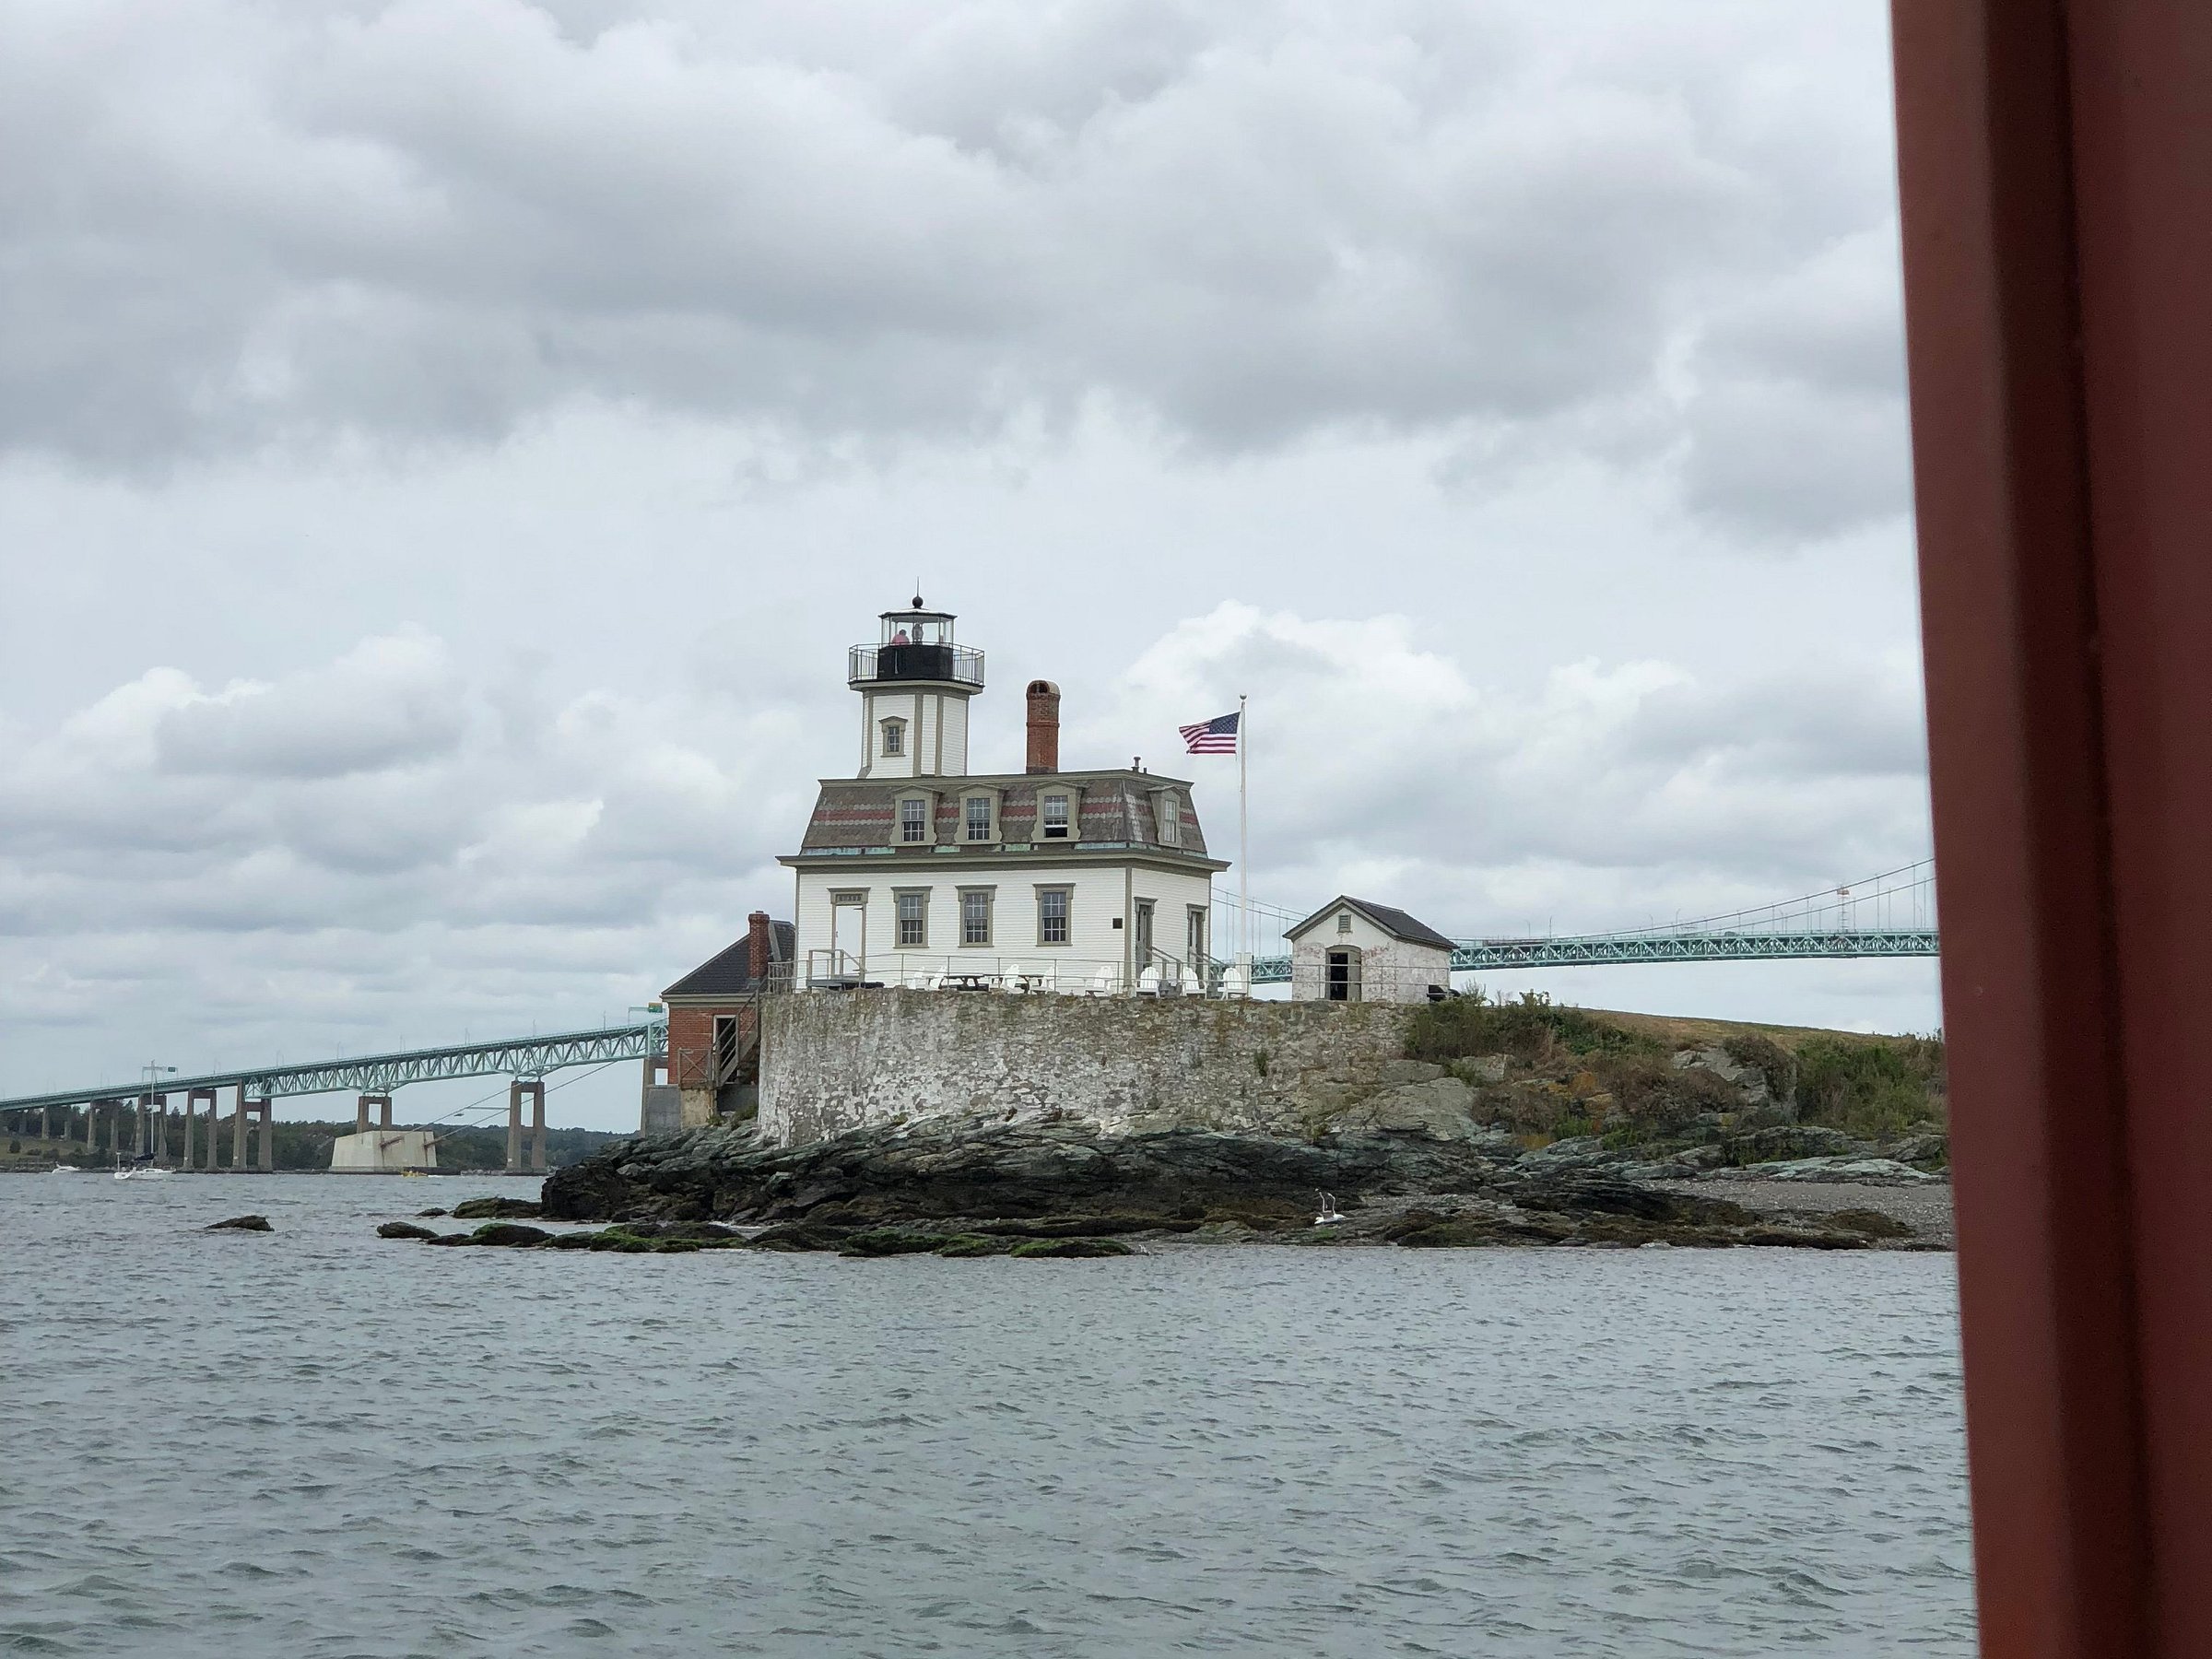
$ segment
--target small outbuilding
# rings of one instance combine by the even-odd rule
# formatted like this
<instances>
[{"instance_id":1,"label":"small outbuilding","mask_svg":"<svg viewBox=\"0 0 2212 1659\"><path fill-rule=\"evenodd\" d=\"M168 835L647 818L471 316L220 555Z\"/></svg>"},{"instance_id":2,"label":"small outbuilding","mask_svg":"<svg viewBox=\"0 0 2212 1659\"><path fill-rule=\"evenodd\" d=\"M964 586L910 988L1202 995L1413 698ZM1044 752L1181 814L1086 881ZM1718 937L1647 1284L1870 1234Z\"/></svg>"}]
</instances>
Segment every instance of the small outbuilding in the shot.
<instances>
[{"instance_id":1,"label":"small outbuilding","mask_svg":"<svg viewBox=\"0 0 2212 1659\"><path fill-rule=\"evenodd\" d=\"M748 934L670 985L663 994L668 1016L667 1085L646 1088L641 1126L649 1134L712 1124L720 1116L743 1113L751 1107L759 1075L759 999L770 991L790 989L794 942L794 925L756 911L748 918Z\"/></svg>"},{"instance_id":2,"label":"small outbuilding","mask_svg":"<svg viewBox=\"0 0 2212 1659\"><path fill-rule=\"evenodd\" d=\"M1453 940L1402 910L1341 895L1285 933L1291 947L1292 999L1300 1001L1420 1003L1449 992Z\"/></svg>"}]
</instances>

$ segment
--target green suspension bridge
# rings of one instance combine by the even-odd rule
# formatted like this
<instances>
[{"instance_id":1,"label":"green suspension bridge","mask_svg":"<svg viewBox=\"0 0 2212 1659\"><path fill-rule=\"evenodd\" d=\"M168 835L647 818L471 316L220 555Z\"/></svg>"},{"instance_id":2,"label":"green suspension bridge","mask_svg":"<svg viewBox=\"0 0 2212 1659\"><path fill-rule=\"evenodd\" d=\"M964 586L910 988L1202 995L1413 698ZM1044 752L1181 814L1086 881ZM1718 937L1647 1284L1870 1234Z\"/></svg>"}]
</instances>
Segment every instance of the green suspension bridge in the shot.
<instances>
[{"instance_id":1,"label":"green suspension bridge","mask_svg":"<svg viewBox=\"0 0 2212 1659\"><path fill-rule=\"evenodd\" d=\"M1923 860L1859 883L1753 909L1641 928L1594 934L1471 938L1455 942L1450 965L1454 972L1694 962L1824 959L1932 958L1939 955L1933 862ZM241 1103L343 1090L379 1095L408 1084L488 1076L536 1079L561 1068L653 1058L667 1050L666 1017L656 1014L632 1022L590 1030L297 1064L272 1064L190 1077L173 1077L0 1099L0 1115L142 1100L175 1094L210 1099L219 1089L233 1090ZM1252 980L1255 985L1288 983L1291 976L1288 955L1253 956ZM1251 912L1254 924L1288 924L1300 916L1255 903Z\"/></svg>"}]
</instances>

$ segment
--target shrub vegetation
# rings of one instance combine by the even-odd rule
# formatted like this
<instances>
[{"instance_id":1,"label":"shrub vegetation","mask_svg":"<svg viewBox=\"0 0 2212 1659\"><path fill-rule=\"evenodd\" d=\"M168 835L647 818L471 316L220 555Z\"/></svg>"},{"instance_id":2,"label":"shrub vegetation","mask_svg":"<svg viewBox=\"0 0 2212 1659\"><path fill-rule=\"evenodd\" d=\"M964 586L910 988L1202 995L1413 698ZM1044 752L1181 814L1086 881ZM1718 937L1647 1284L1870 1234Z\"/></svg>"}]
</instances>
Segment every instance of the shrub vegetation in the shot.
<instances>
[{"instance_id":1,"label":"shrub vegetation","mask_svg":"<svg viewBox=\"0 0 2212 1659\"><path fill-rule=\"evenodd\" d=\"M1543 993L1530 992L1512 1001L1493 1004L1477 994L1425 1006L1417 1011L1408 1031L1407 1053L1411 1058L1437 1063L1503 1053L1529 1065L1547 1065L1561 1058L1629 1053L1664 1054L1663 1045L1570 1006L1555 1004Z\"/></svg>"},{"instance_id":2,"label":"shrub vegetation","mask_svg":"<svg viewBox=\"0 0 2212 1659\"><path fill-rule=\"evenodd\" d=\"M1945 1084L1944 1043L1940 1036L1912 1036L1878 1041L1812 1037L1796 1051L1798 1120L1832 1127L1863 1138L1882 1138L1901 1134L1914 1124L1943 1121Z\"/></svg>"}]
</instances>

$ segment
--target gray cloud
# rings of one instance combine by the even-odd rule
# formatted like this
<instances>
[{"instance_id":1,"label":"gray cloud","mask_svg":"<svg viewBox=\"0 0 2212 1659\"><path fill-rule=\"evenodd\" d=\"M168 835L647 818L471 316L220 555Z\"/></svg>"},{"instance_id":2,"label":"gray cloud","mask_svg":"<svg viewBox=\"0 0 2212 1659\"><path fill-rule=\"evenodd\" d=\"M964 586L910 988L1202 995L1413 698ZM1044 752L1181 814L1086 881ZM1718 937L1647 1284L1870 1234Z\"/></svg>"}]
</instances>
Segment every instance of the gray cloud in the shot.
<instances>
[{"instance_id":1,"label":"gray cloud","mask_svg":"<svg viewBox=\"0 0 2212 1659\"><path fill-rule=\"evenodd\" d=\"M110 1L68 15L28 9L0 22L0 145L41 158L0 202L0 445L135 470L273 443L486 441L577 397L747 419L814 443L854 438L951 441L1109 399L1203 450L1269 447L1336 427L1468 429L1547 420L1560 441L1664 388L1685 344L1700 341L1692 407L1632 447L1649 463L1688 430L1690 507L1789 535L1896 511L1893 297L1825 276L1839 247L1888 237L1882 102L1802 63L1807 37L1879 69L1879 19L1841 5L1783 19L1762 6L1719 3L1659 21L1640 5L1447 6L1206 8L1113 0L1053 8L971 5L880 28L853 10L796 23L778 6L629 12L508 0L175 10ZM1833 418L1867 427L1854 454L1803 459L1800 448Z\"/></svg>"}]
</instances>

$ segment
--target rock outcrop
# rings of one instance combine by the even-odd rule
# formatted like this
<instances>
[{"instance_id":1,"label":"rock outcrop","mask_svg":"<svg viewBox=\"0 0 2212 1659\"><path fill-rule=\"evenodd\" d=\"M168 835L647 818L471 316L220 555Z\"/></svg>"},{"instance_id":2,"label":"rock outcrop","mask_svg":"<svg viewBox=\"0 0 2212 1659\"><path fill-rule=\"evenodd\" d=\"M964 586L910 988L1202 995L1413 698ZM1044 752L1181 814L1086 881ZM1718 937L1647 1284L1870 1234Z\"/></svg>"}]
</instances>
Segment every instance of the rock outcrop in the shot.
<instances>
[{"instance_id":1,"label":"rock outcrop","mask_svg":"<svg viewBox=\"0 0 2212 1659\"><path fill-rule=\"evenodd\" d=\"M624 1142L548 1178L543 1202L547 1218L616 1222L590 1249L651 1249L673 1231L734 1222L759 1229L746 1239L703 1239L693 1247L837 1251L851 1256L1117 1254L1134 1241L1265 1239L1320 1245L1763 1244L1862 1249L1877 1239L1853 1227L1767 1222L1720 1195L1660 1190L1603 1168L1514 1154L1477 1135L1440 1135L1425 1125L1338 1131L1309 1140L1185 1129L1113 1136L1077 1123L984 1124L937 1118L916 1125L869 1129L797 1147L763 1147L745 1129L715 1128ZM1318 1226L1314 1209L1321 1191L1334 1194L1345 1218ZM1433 1089L1441 1077L1399 1082L1389 1093Z\"/></svg>"},{"instance_id":2,"label":"rock outcrop","mask_svg":"<svg viewBox=\"0 0 2212 1659\"><path fill-rule=\"evenodd\" d=\"M912 1126L865 1130L794 1147L762 1147L742 1129L705 1128L669 1138L626 1141L550 1176L544 1188L544 1215L567 1219L655 1218L765 1222L830 1217L851 1223L945 1217L997 1218L1112 1214L1167 1221L1217 1215L1235 1218L1286 1219L1312 1216L1320 1190L1348 1196L1477 1191L1495 1180L1500 1166L1473 1140L1441 1140L1423 1134L1354 1133L1305 1140L1187 1129L1111 1136L1077 1122L979 1124L970 1120L938 1119Z\"/></svg>"},{"instance_id":3,"label":"rock outcrop","mask_svg":"<svg viewBox=\"0 0 2212 1659\"><path fill-rule=\"evenodd\" d=\"M451 1213L454 1219L526 1219L537 1218L542 1212L538 1202L501 1196L488 1196L465 1200L454 1206Z\"/></svg>"},{"instance_id":4,"label":"rock outcrop","mask_svg":"<svg viewBox=\"0 0 2212 1659\"><path fill-rule=\"evenodd\" d=\"M230 1230L265 1233L274 1231L273 1226L265 1217L258 1215L244 1215L225 1219L206 1226L203 1230Z\"/></svg>"}]
</instances>

